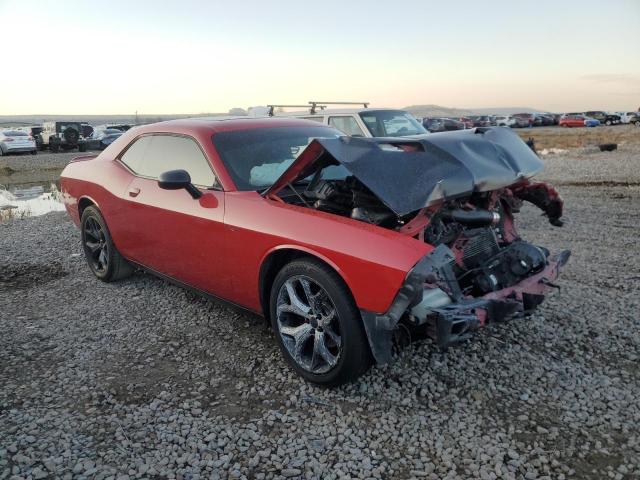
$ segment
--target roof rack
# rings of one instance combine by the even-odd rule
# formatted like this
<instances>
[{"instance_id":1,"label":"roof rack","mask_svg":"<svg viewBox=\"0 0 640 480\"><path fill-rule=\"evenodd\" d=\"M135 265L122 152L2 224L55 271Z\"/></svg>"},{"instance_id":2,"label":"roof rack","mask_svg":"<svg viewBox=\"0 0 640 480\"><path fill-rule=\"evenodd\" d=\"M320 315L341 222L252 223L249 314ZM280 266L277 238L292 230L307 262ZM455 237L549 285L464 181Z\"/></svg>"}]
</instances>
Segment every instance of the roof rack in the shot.
<instances>
[{"instance_id":1,"label":"roof rack","mask_svg":"<svg viewBox=\"0 0 640 480\"><path fill-rule=\"evenodd\" d=\"M310 113L315 114L318 107L323 111L327 105L363 105L364 108L368 108L369 102L341 102L343 101L336 102L314 101L308 101L309 105L311 105Z\"/></svg>"},{"instance_id":2,"label":"roof rack","mask_svg":"<svg viewBox=\"0 0 640 480\"><path fill-rule=\"evenodd\" d=\"M274 109L277 108L308 108L309 106L310 105L306 105L278 104L269 104L271 105L267 105L268 111L268 116L272 117L273 115L274 117Z\"/></svg>"}]
</instances>

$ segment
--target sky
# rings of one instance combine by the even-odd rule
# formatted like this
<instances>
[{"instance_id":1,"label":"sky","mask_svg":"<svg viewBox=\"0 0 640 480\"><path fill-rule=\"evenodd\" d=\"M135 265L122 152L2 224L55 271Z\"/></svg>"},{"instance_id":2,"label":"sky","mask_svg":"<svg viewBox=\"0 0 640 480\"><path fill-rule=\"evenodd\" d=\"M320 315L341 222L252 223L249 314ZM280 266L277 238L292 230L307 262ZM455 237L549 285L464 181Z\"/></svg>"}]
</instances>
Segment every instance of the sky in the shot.
<instances>
[{"instance_id":1,"label":"sky","mask_svg":"<svg viewBox=\"0 0 640 480\"><path fill-rule=\"evenodd\" d=\"M640 105L640 0L421 1L279 0L200 1L130 0L0 0L0 43L3 53L0 65L0 115L41 114L149 114L225 112L234 107L244 108L272 103L300 104L310 101L369 101L374 107L400 107L422 103L462 108L501 107L528 107L557 112L577 110L636 110Z\"/></svg>"}]
</instances>

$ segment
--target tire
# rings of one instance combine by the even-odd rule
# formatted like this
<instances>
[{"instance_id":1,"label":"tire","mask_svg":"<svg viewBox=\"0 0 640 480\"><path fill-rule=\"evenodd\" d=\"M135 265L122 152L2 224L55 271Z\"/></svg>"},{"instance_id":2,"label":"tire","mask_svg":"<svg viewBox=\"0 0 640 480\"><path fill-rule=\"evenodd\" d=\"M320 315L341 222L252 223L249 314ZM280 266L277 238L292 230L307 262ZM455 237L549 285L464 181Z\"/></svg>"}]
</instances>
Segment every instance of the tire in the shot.
<instances>
[{"instance_id":1,"label":"tire","mask_svg":"<svg viewBox=\"0 0 640 480\"><path fill-rule=\"evenodd\" d=\"M81 237L86 259L90 269L97 278L105 282L110 282L119 280L130 276L133 271L133 267L123 258L117 250L113 242L105 221L98 209L94 206L89 206L83 212L81 219Z\"/></svg>"},{"instance_id":2,"label":"tire","mask_svg":"<svg viewBox=\"0 0 640 480\"><path fill-rule=\"evenodd\" d=\"M640 120L639 120L634 123L636 127L640 127Z\"/></svg>"},{"instance_id":3,"label":"tire","mask_svg":"<svg viewBox=\"0 0 640 480\"><path fill-rule=\"evenodd\" d=\"M83 143L80 143L78 147L79 152L86 152L87 150L87 145Z\"/></svg>"},{"instance_id":4,"label":"tire","mask_svg":"<svg viewBox=\"0 0 640 480\"><path fill-rule=\"evenodd\" d=\"M283 355L293 370L309 382L327 387L340 385L354 380L366 371L371 363L371 355L360 314L347 286L337 273L318 260L309 258L293 261L282 268L275 278L270 292L270 310L272 326ZM303 305L308 307L315 303L315 307L309 309L310 318L305 319L293 311L292 307L299 304L291 299L289 292L293 285L298 299L303 301ZM296 329L296 336L301 328L305 339L298 343L292 333L282 333L286 329L292 331ZM295 351L299 344L303 346L299 348L301 353L298 359L293 356L291 350ZM308 290L315 299L310 302L307 295L305 305L303 297ZM306 281L310 285L307 291L302 284Z\"/></svg>"},{"instance_id":5,"label":"tire","mask_svg":"<svg viewBox=\"0 0 640 480\"><path fill-rule=\"evenodd\" d=\"M4 154L3 149L2 151L2 147L0 147L0 156L3 156Z\"/></svg>"},{"instance_id":6,"label":"tire","mask_svg":"<svg viewBox=\"0 0 640 480\"><path fill-rule=\"evenodd\" d=\"M29 153L31 153L31 155L37 155L37 150L33 150Z\"/></svg>"},{"instance_id":7,"label":"tire","mask_svg":"<svg viewBox=\"0 0 640 480\"><path fill-rule=\"evenodd\" d=\"M609 126L613 125L612 124L611 120L607 120L605 123L605 125Z\"/></svg>"},{"instance_id":8,"label":"tire","mask_svg":"<svg viewBox=\"0 0 640 480\"><path fill-rule=\"evenodd\" d=\"M66 141L67 144L70 145L74 146L78 144L79 138L79 132L74 128L67 128L63 133L62 135Z\"/></svg>"}]
</instances>

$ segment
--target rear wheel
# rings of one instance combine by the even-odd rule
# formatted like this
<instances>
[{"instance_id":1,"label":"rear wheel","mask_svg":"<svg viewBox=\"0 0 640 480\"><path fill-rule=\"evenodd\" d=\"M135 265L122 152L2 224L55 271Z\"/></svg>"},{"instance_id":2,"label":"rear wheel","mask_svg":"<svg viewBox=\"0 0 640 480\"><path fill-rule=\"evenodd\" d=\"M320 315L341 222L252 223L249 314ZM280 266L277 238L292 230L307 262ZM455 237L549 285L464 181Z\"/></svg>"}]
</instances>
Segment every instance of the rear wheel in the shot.
<instances>
[{"instance_id":1,"label":"rear wheel","mask_svg":"<svg viewBox=\"0 0 640 480\"><path fill-rule=\"evenodd\" d=\"M33 149L35 150L33 150L30 152L32 155L36 155L37 154L37 150Z\"/></svg>"},{"instance_id":2,"label":"rear wheel","mask_svg":"<svg viewBox=\"0 0 640 480\"><path fill-rule=\"evenodd\" d=\"M88 265L96 277L103 281L108 282L119 280L128 276L132 273L133 269L129 263L123 258L117 250L113 242L105 221L98 209L93 206L89 206L83 212L81 219L81 231L82 243Z\"/></svg>"},{"instance_id":3,"label":"rear wheel","mask_svg":"<svg viewBox=\"0 0 640 480\"><path fill-rule=\"evenodd\" d=\"M287 264L276 276L270 295L270 308L272 325L284 357L296 372L308 381L325 386L336 386L355 379L367 370L372 361L360 314L347 287L339 276L324 264L314 259L300 259Z\"/></svg>"}]
</instances>

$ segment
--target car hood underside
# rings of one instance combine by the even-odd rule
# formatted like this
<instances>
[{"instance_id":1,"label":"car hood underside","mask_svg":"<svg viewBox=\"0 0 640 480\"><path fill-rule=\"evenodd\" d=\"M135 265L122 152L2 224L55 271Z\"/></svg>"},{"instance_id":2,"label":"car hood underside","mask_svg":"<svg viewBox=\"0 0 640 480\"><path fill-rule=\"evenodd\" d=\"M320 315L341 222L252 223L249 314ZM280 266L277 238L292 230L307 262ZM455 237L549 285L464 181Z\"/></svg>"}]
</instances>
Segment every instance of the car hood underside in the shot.
<instances>
[{"instance_id":1,"label":"car hood underside","mask_svg":"<svg viewBox=\"0 0 640 480\"><path fill-rule=\"evenodd\" d=\"M476 192L484 192L506 187L533 176L542 170L544 164L531 149L511 130L500 127L490 127L433 134L424 139L382 138L367 139L354 137L344 137L313 140L276 182L265 192L266 196L275 195L287 185L311 175L328 165L342 165L356 178L376 195L385 205L398 215L404 215L428 206L442 199L456 198Z\"/></svg>"}]
</instances>

